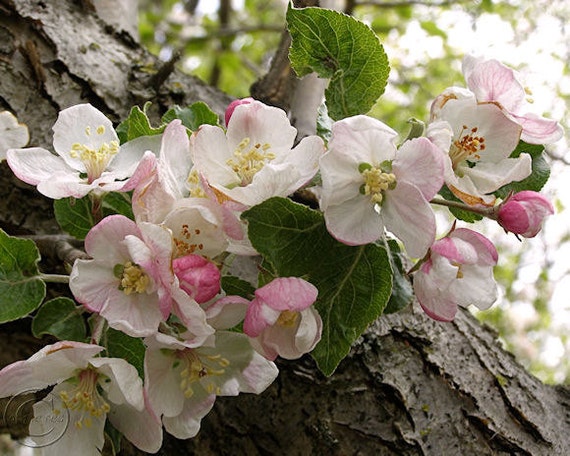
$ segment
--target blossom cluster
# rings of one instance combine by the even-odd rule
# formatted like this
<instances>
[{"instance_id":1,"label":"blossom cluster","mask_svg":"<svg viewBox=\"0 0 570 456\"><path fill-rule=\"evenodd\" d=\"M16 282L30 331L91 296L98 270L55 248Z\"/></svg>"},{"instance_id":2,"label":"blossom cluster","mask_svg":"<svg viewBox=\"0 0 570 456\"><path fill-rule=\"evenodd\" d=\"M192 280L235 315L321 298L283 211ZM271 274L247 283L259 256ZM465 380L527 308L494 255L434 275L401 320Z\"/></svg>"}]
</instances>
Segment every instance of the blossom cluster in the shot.
<instances>
[{"instance_id":1,"label":"blossom cluster","mask_svg":"<svg viewBox=\"0 0 570 456\"><path fill-rule=\"evenodd\" d=\"M258 253L248 238L248 227L240 214L272 197L287 197L304 187L315 197L331 237L348 246L385 243L387 236L398 238L409 257L418 260L410 272L418 302L430 318L452 321L459 305L488 309L498 297L492 270L499 257L491 241L474 230L453 225L446 236L436 240L436 218L431 204L446 202L436 196L445 188L463 208L497 221L504 229L524 237L535 237L553 205L538 192L524 191L498 199L494 192L506 185L530 176L532 159L527 152L512 156L520 141L542 145L559 139L562 133L559 123L526 112L525 90L514 71L496 61L467 57L463 63L467 88L450 87L434 100L425 133L399 142L397 132L379 120L361 114L334 122L328 144L318 136L307 136L296 143L297 132L283 110L249 99L231 103L226 113L226 127L205 124L190 133L180 120L171 120L161 135L140 137L121 144L110 120L88 103L63 110L54 126L54 154L42 148L10 149L6 158L15 175L52 199L90 197L97 202L106 192L130 192L133 218L118 214L103 217L87 234L84 246L89 259L76 260L68 281L74 298L96 317L99 327L107 326L144 341L144 382L135 368L124 360L100 356L103 350L96 330L90 343L65 341L50 345L26 361L20 361L0 371L0 398L53 385L76 428L45 450L49 455L70 447L74 454L97 454L103 444L105 419L143 451L159 451L163 429L180 439L196 436L202 419L211 409L217 396L263 392L278 375L275 358L295 359L312 351L321 338L323 324L318 308L319 290L307 278L293 277L243 276L253 291L247 296L227 294L222 277L246 257L253 264Z\"/></svg>"}]
</instances>

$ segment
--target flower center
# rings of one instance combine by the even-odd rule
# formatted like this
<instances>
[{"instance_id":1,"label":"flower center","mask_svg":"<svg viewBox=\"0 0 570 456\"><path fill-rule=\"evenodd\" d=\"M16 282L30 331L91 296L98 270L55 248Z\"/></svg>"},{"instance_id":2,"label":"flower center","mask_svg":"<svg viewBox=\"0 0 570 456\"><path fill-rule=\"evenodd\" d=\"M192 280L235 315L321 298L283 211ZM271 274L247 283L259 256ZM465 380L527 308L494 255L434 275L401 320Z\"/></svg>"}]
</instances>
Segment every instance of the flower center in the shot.
<instances>
[{"instance_id":1,"label":"flower center","mask_svg":"<svg viewBox=\"0 0 570 456\"><path fill-rule=\"evenodd\" d=\"M180 382L180 387L183 392L185 397L189 398L193 396L195 383L200 382L208 394L221 394L220 387L215 384L213 377L223 375L230 362L219 354L209 355L199 354L196 350L190 349L186 349L175 352L177 359L173 365L174 369L178 367L183 363L183 368L180 372L181 381Z\"/></svg>"},{"instance_id":2,"label":"flower center","mask_svg":"<svg viewBox=\"0 0 570 456\"><path fill-rule=\"evenodd\" d=\"M227 159L226 163L238 176L241 182L237 185L245 186L251 183L255 174L262 169L265 164L275 158L275 154L269 151L271 147L268 143L263 144L257 143L250 147L251 141L249 137L245 137L239 144L234 153L234 158Z\"/></svg>"},{"instance_id":3,"label":"flower center","mask_svg":"<svg viewBox=\"0 0 570 456\"><path fill-rule=\"evenodd\" d=\"M183 224L180 231L180 236L175 236L173 239L175 246L175 251L173 257L176 258L196 253L200 255L200 251L204 249L204 243L199 242L200 238L201 230L197 228L191 229L188 224Z\"/></svg>"},{"instance_id":4,"label":"flower center","mask_svg":"<svg viewBox=\"0 0 570 456\"><path fill-rule=\"evenodd\" d=\"M61 391L59 394L65 408L82 413L80 417L75 423L76 429L82 429L84 426L88 428L92 425L92 417L99 418L103 416L110 411L110 405L102 398L97 389L97 383L100 376L94 369L88 368L80 371L76 378L78 381L76 387L69 391Z\"/></svg>"},{"instance_id":5,"label":"flower center","mask_svg":"<svg viewBox=\"0 0 570 456\"><path fill-rule=\"evenodd\" d=\"M141 293L146 292L150 285L150 278L139 265L135 264L128 260L124 265L118 264L114 267L114 275L121 280L118 289L122 291L127 295L134 293Z\"/></svg>"},{"instance_id":6,"label":"flower center","mask_svg":"<svg viewBox=\"0 0 570 456\"><path fill-rule=\"evenodd\" d=\"M276 323L278 325L288 328L294 327L299 317L299 312L287 310L283 311L282 311Z\"/></svg>"},{"instance_id":7,"label":"flower center","mask_svg":"<svg viewBox=\"0 0 570 456\"><path fill-rule=\"evenodd\" d=\"M190 172L187 179L190 188L189 191L189 197L206 198L207 196L202 186L199 175L196 169L194 167Z\"/></svg>"},{"instance_id":8,"label":"flower center","mask_svg":"<svg viewBox=\"0 0 570 456\"><path fill-rule=\"evenodd\" d=\"M118 153L120 147L118 141L114 140L109 143L102 143L97 150L85 144L76 143L72 144L70 155L73 158L79 158L85 166L87 174L88 183L92 183L95 179L99 178L108 165L114 155ZM105 133L105 127L102 125L96 128L96 134L101 135ZM87 126L85 130L86 136L92 136L91 127Z\"/></svg>"},{"instance_id":9,"label":"flower center","mask_svg":"<svg viewBox=\"0 0 570 456\"><path fill-rule=\"evenodd\" d=\"M481 136L477 136L478 127L469 128L469 127L463 124L459 138L452 143L449 154L452 162L452 166L455 171L463 161L468 161L473 164L481 158L479 152L485 150L485 138Z\"/></svg>"},{"instance_id":10,"label":"flower center","mask_svg":"<svg viewBox=\"0 0 570 456\"><path fill-rule=\"evenodd\" d=\"M396 176L391 171L391 162L387 162L376 167L366 163L362 163L359 165L359 169L364 181L360 188L360 192L361 194L370 196L371 201L375 204L381 205L383 201L385 191L394 189L397 183Z\"/></svg>"}]
</instances>

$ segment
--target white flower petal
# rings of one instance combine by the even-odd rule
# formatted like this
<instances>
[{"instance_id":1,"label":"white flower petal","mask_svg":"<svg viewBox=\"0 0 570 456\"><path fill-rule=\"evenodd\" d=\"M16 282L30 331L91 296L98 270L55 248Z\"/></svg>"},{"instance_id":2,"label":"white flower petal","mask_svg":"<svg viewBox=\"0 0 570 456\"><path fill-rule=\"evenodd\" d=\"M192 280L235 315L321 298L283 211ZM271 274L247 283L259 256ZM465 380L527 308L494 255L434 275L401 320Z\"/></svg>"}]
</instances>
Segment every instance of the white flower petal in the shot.
<instances>
[{"instance_id":1,"label":"white flower petal","mask_svg":"<svg viewBox=\"0 0 570 456\"><path fill-rule=\"evenodd\" d=\"M338 240L348 245L361 245L376 241L384 234L384 226L381 219L369 197L357 194L357 196L338 205L328 206L324 215L327 229L332 236Z\"/></svg>"}]
</instances>

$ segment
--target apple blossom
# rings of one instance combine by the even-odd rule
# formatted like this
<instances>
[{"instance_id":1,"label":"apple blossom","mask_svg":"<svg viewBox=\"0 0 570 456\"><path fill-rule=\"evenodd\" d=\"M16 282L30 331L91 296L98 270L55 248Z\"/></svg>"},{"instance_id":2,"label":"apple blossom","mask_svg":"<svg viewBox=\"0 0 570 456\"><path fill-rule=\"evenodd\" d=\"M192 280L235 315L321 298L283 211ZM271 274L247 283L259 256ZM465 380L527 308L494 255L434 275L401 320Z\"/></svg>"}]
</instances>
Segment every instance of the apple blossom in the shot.
<instances>
[{"instance_id":1,"label":"apple blossom","mask_svg":"<svg viewBox=\"0 0 570 456\"><path fill-rule=\"evenodd\" d=\"M537 235L541 229L544 219L549 215L554 214L554 209L550 201L545 197L539 193L532 191L521 191L507 198L500 206L497 213L497 222L506 230L527 238L531 238Z\"/></svg>"},{"instance_id":2,"label":"apple blossom","mask_svg":"<svg viewBox=\"0 0 570 456\"><path fill-rule=\"evenodd\" d=\"M463 61L463 71L468 87L475 95L479 102L496 102L509 114L511 118L522 126L521 139L527 143L536 144L546 144L555 142L563 136L563 130L560 124L554 120L548 119L527 111L529 104L527 100L528 91L519 80L519 74L515 71L494 59L487 59L466 55Z\"/></svg>"},{"instance_id":3,"label":"apple blossom","mask_svg":"<svg viewBox=\"0 0 570 456\"><path fill-rule=\"evenodd\" d=\"M243 327L245 333L252 338L252 344L256 350L268 359L273 360L278 356L288 359L296 359L311 351L321 338L322 326L322 321L317 311L312 306L317 299L318 291L314 285L300 278L294 277L277 278L255 291L255 298L248 304Z\"/></svg>"},{"instance_id":4,"label":"apple blossom","mask_svg":"<svg viewBox=\"0 0 570 456\"><path fill-rule=\"evenodd\" d=\"M56 385L50 393L59 396L63 408L67 409L73 428L66 430L58 440L42 448L42 454L48 456L58 456L62 454L93 455L100 455L104 442L104 427L107 417L115 428L141 450L153 453L160 449L162 442L162 431L159 419L146 405L142 381L134 367L122 359L96 357L104 348L100 346L70 341L62 341L45 347L28 359L11 364L0 371L0 397L6 397L26 392L37 391ZM30 427L32 435L40 435L51 430L42 428L52 425L41 420L32 420Z\"/></svg>"},{"instance_id":5,"label":"apple blossom","mask_svg":"<svg viewBox=\"0 0 570 456\"><path fill-rule=\"evenodd\" d=\"M205 314L196 302L179 289L178 282L172 270L172 237L170 231L164 227L143 222L138 225L122 215L112 215L105 218L90 231L85 240L85 250L93 258L88 260L76 260L70 276L70 288L76 299L91 311L101 314L108 322L110 326L135 337L147 336L156 332L161 321L166 320L173 309L195 335L204 339L214 331L205 323Z\"/></svg>"},{"instance_id":6,"label":"apple blossom","mask_svg":"<svg viewBox=\"0 0 570 456\"><path fill-rule=\"evenodd\" d=\"M478 103L473 94L463 89L449 88L432 102L431 119L435 126L428 126L428 136L437 137L439 147L447 143L444 137L446 121L452 134L448 149L443 149L448 156L445 165L445 183L454 194L465 203L472 205L480 204L492 206L496 198L490 194L503 186L514 181L520 181L531 174L531 156L523 152L518 158L509 158L519 142L522 127L507 116L496 103L488 102Z\"/></svg>"},{"instance_id":7,"label":"apple blossom","mask_svg":"<svg viewBox=\"0 0 570 456\"><path fill-rule=\"evenodd\" d=\"M227 126L229 123L231 117L236 107L243 104L247 104L251 103L255 100L254 99L250 97L245 97L247 98L239 99L235 100L230 103L226 109L225 116L225 125Z\"/></svg>"},{"instance_id":8,"label":"apple blossom","mask_svg":"<svg viewBox=\"0 0 570 456\"><path fill-rule=\"evenodd\" d=\"M442 321L452 321L456 313L458 305L465 306L474 305L483 311L488 308L496 301L498 293L497 285L493 277L493 266L497 264L498 255L494 245L484 236L474 231L462 227L454 230L445 237L435 242L431 248L425 261L414 275L413 284L414 291L419 303L429 317Z\"/></svg>"},{"instance_id":9,"label":"apple blossom","mask_svg":"<svg viewBox=\"0 0 570 456\"><path fill-rule=\"evenodd\" d=\"M349 245L360 245L376 241L383 236L385 227L402 241L409 254L415 257L422 257L435 239L436 228L434 215L428 201L439 191L443 183L443 153L426 138L418 138L405 142L398 151L395 144L397 133L379 120L364 116L354 116L334 123L328 152L320 159L322 182L320 203L328 230L337 240Z\"/></svg>"},{"instance_id":10,"label":"apple blossom","mask_svg":"<svg viewBox=\"0 0 570 456\"><path fill-rule=\"evenodd\" d=\"M288 196L310 180L318 171L318 160L324 150L323 140L316 136L305 137L297 146L293 148L297 130L291 126L284 110L265 105L257 101L236 106L225 133L219 126L203 125L191 136L191 154L198 174L204 176L210 186L230 199L247 206L256 205L274 196Z\"/></svg>"},{"instance_id":11,"label":"apple blossom","mask_svg":"<svg viewBox=\"0 0 570 456\"><path fill-rule=\"evenodd\" d=\"M16 117L10 111L0 111L0 161L5 160L7 150L13 148L19 148L25 146L29 140L29 134L27 126L19 123Z\"/></svg>"},{"instance_id":12,"label":"apple blossom","mask_svg":"<svg viewBox=\"0 0 570 456\"><path fill-rule=\"evenodd\" d=\"M124 185L124 180L132 175L145 151L154 146L155 140L143 136L121 146L112 124L101 112L89 104L79 104L61 111L53 127L55 155L43 148L11 149L7 151L7 161L14 174L21 180L37 187L38 191L48 197L56 199L67 197L80 198L93 191L120 191Z\"/></svg>"},{"instance_id":13,"label":"apple blossom","mask_svg":"<svg viewBox=\"0 0 570 456\"><path fill-rule=\"evenodd\" d=\"M181 338L159 333L145 339L147 350L145 356L145 386L151 404L156 413L161 416L165 429L175 437L183 439L194 437L198 432L201 420L211 409L217 396L234 396L242 392L259 394L271 384L278 374L277 367L253 350L246 335L233 332L217 331L213 339L214 345L196 347Z\"/></svg>"}]
</instances>

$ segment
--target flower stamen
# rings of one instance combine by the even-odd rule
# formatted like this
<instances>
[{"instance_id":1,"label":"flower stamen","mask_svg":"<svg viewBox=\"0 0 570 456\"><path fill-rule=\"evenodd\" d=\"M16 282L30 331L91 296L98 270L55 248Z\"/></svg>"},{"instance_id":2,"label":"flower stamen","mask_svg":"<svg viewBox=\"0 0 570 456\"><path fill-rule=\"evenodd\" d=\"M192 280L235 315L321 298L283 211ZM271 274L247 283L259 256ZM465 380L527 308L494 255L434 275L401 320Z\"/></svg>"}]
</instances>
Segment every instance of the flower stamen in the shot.
<instances>
[{"instance_id":1,"label":"flower stamen","mask_svg":"<svg viewBox=\"0 0 570 456\"><path fill-rule=\"evenodd\" d=\"M266 143L264 144L257 143L250 148L250 138L246 136L238 145L234 153L235 158L229 158L226 162L238 176L241 181L239 185L244 186L249 185L252 181L255 174L260 171L267 162L275 159L275 154L270 151L271 145Z\"/></svg>"},{"instance_id":2,"label":"flower stamen","mask_svg":"<svg viewBox=\"0 0 570 456\"><path fill-rule=\"evenodd\" d=\"M150 285L150 278L139 265L135 264L128 260L124 265L116 265L114 271L115 275L120 279L119 289L127 295L134 293L141 293L146 292Z\"/></svg>"},{"instance_id":3,"label":"flower stamen","mask_svg":"<svg viewBox=\"0 0 570 456\"><path fill-rule=\"evenodd\" d=\"M70 156L73 158L79 158L85 166L87 174L88 183L92 183L95 179L99 178L107 167L114 155L118 154L120 147L118 141L113 140L108 143L106 142L102 143L98 149L95 149L89 145L78 143L73 143L71 147ZM96 134L101 135L105 133L105 127L101 125L96 128ZM85 129L86 136L91 136L92 132L91 127L87 126Z\"/></svg>"},{"instance_id":4,"label":"flower stamen","mask_svg":"<svg viewBox=\"0 0 570 456\"><path fill-rule=\"evenodd\" d=\"M474 162L478 161L481 157L479 153L485 149L485 138L481 136L477 136L478 127L469 128L469 127L463 124L459 138L452 143L449 154L452 162L452 166L454 170L463 162L467 160Z\"/></svg>"},{"instance_id":5,"label":"flower stamen","mask_svg":"<svg viewBox=\"0 0 570 456\"><path fill-rule=\"evenodd\" d=\"M368 164L360 164L359 170L364 179L364 183L360 188L360 193L364 195L369 195L372 202L375 204L381 205L384 198L384 191L395 188L397 183L396 176L391 172L387 172L381 167L374 167Z\"/></svg>"}]
</instances>

